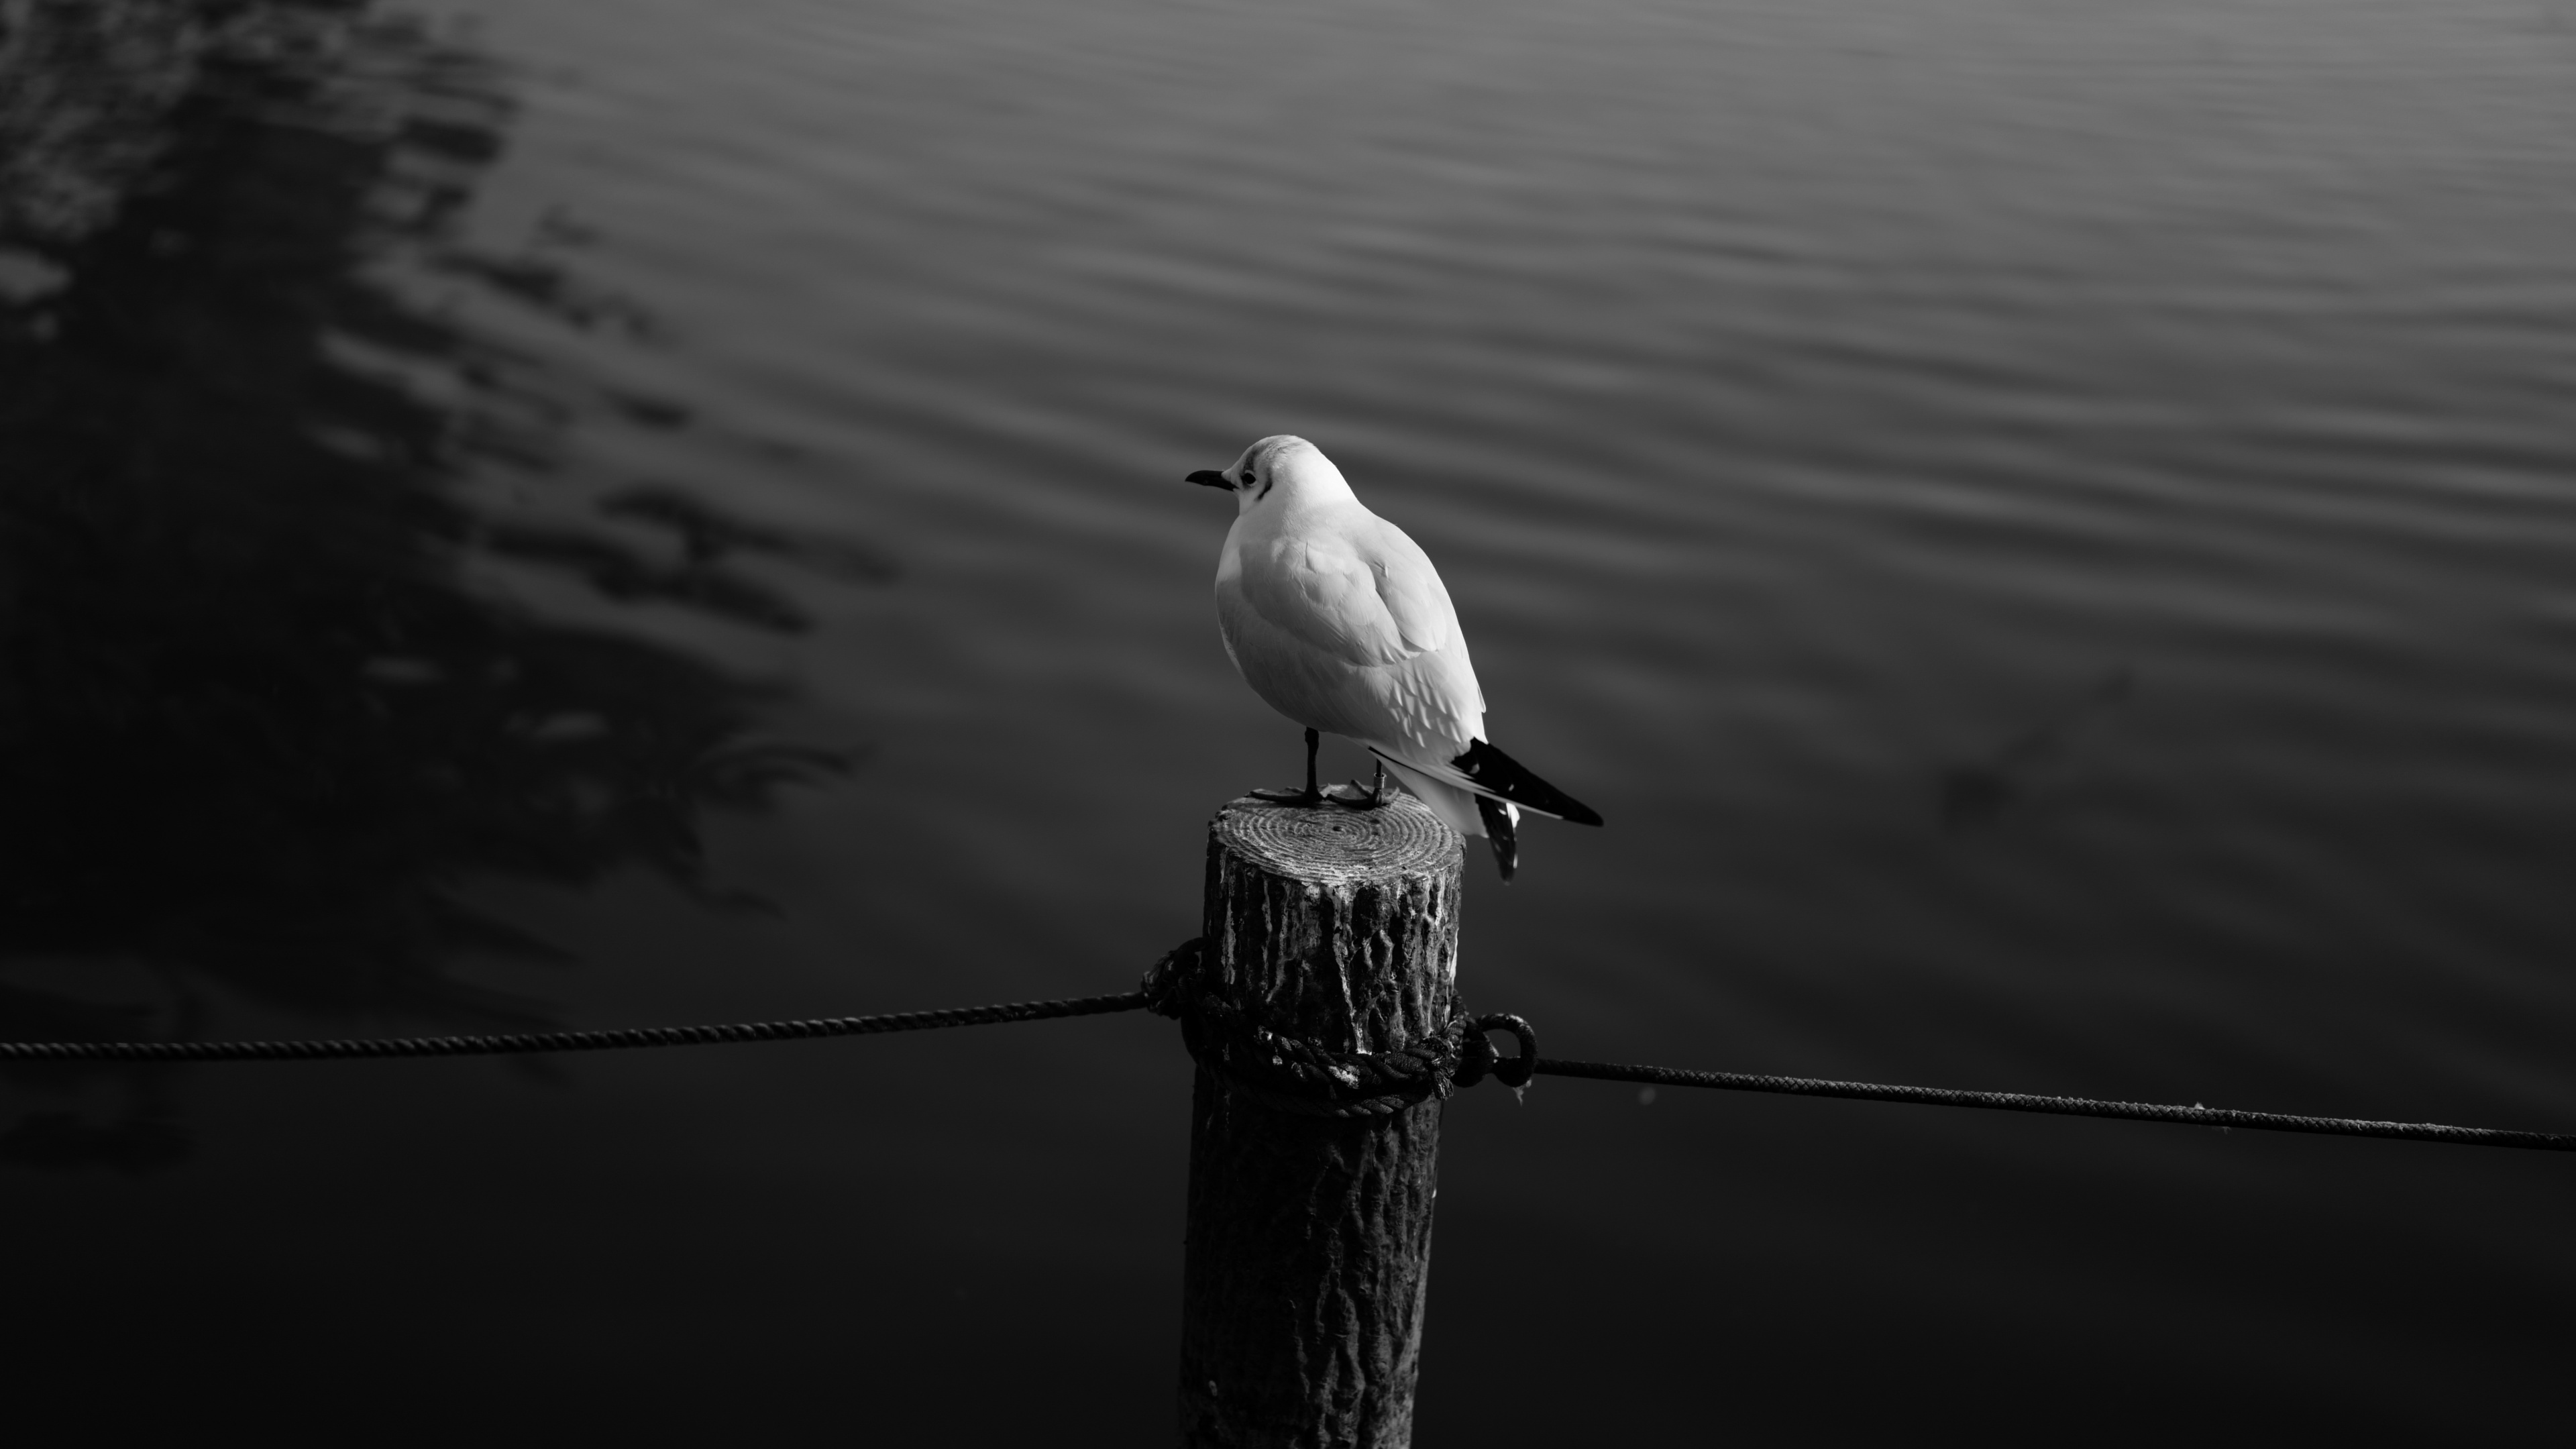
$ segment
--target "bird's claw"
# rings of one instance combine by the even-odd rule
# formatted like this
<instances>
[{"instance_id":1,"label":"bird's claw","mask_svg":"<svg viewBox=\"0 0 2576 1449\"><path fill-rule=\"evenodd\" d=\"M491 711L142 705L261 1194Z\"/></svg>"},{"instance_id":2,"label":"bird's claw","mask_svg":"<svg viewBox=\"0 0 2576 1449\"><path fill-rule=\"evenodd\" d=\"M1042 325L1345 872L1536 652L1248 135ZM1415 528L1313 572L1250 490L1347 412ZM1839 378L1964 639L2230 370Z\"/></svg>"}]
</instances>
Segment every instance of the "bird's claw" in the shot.
<instances>
[{"instance_id":1,"label":"bird's claw","mask_svg":"<svg viewBox=\"0 0 2576 1449\"><path fill-rule=\"evenodd\" d=\"M1341 786L1327 787L1324 794L1334 803L1350 809L1363 811L1376 809L1385 804L1385 792L1382 783L1375 788L1365 787L1355 780Z\"/></svg>"},{"instance_id":2,"label":"bird's claw","mask_svg":"<svg viewBox=\"0 0 2576 1449\"><path fill-rule=\"evenodd\" d=\"M1254 788L1246 793L1251 797L1269 802L1305 808L1317 808L1329 798L1322 792L1314 789L1276 789Z\"/></svg>"}]
</instances>

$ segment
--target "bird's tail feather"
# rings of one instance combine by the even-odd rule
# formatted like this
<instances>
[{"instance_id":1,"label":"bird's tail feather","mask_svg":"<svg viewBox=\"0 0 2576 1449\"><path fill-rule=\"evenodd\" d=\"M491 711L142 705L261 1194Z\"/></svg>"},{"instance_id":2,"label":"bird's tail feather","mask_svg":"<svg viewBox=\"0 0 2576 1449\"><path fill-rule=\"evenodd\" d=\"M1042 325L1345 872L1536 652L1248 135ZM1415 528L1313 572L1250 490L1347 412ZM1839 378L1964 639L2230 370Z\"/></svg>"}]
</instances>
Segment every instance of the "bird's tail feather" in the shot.
<instances>
[{"instance_id":1,"label":"bird's tail feather","mask_svg":"<svg viewBox=\"0 0 2576 1449\"><path fill-rule=\"evenodd\" d=\"M1483 795L1472 797L1487 830L1490 846L1496 859L1501 879L1507 882L1513 878L1517 864L1517 844L1514 826L1515 807L1507 802L1499 802Z\"/></svg>"},{"instance_id":2,"label":"bird's tail feather","mask_svg":"<svg viewBox=\"0 0 2576 1449\"><path fill-rule=\"evenodd\" d=\"M1604 822L1598 813L1554 787L1484 740L1475 740L1448 765L1419 761L1399 762L1373 745L1371 750L1392 767L1405 768L1478 797L1486 797L1574 823L1598 826ZM1462 833L1483 834L1482 830L1468 831L1461 827Z\"/></svg>"},{"instance_id":3,"label":"bird's tail feather","mask_svg":"<svg viewBox=\"0 0 2576 1449\"><path fill-rule=\"evenodd\" d=\"M1487 836L1487 829L1473 792L1432 777L1411 763L1381 756L1390 772L1412 793L1423 801L1437 816L1463 836L1480 839Z\"/></svg>"},{"instance_id":4,"label":"bird's tail feather","mask_svg":"<svg viewBox=\"0 0 2576 1449\"><path fill-rule=\"evenodd\" d=\"M1387 769L1440 818L1464 837L1488 839L1503 880L1511 880L1517 867L1516 824L1519 812L1515 805L1436 779L1411 764L1387 758Z\"/></svg>"}]
</instances>

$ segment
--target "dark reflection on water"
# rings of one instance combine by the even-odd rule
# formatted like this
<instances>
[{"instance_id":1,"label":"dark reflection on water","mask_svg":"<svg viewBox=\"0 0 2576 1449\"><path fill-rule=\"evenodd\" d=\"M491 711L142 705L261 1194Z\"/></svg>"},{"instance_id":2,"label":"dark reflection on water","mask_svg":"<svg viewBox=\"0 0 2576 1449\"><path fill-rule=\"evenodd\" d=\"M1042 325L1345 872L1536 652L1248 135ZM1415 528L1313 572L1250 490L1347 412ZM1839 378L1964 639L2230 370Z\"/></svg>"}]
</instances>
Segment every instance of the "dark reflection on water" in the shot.
<instances>
[{"instance_id":1,"label":"dark reflection on water","mask_svg":"<svg viewBox=\"0 0 2576 1449\"><path fill-rule=\"evenodd\" d=\"M2059 712L2014 737L1982 760L1950 767L1941 771L1939 813L1944 829L1955 833L1993 824L2032 787L2034 776L2065 756L2078 736L2095 717L2130 699L2134 684L2134 673L2126 665L2115 669Z\"/></svg>"},{"instance_id":2,"label":"dark reflection on water","mask_svg":"<svg viewBox=\"0 0 2576 1449\"><path fill-rule=\"evenodd\" d=\"M11 287L0 312L0 939L0 1038L188 1036L215 991L320 1020L526 1027L548 1019L540 1004L453 976L459 956L546 958L547 940L459 897L461 884L493 878L572 886L646 866L720 907L758 904L704 869L698 823L707 810L757 810L782 786L843 768L840 756L757 737L765 691L669 646L545 620L465 581L476 553L576 574L613 599L664 601L766 631L801 630L806 617L783 592L728 569L728 558L801 547L667 487L629 489L608 506L659 543L576 524L505 521L461 496L458 473L495 457L542 470L557 422L588 399L537 356L489 342L419 296L421 273L465 280L570 326L649 329L647 313L581 285L556 234L511 257L467 248L452 221L502 146L511 108L498 68L470 50L348 4L127 3L21 9L0 45L0 273ZM160 1073L20 1066L17 1078L60 1085L79 1070L106 1077L101 1121L47 1107L0 1134L0 1157L31 1165L154 1167L185 1150ZM658 427L687 419L649 398L610 401ZM823 560L848 574L881 575L878 561L846 549Z\"/></svg>"}]
</instances>

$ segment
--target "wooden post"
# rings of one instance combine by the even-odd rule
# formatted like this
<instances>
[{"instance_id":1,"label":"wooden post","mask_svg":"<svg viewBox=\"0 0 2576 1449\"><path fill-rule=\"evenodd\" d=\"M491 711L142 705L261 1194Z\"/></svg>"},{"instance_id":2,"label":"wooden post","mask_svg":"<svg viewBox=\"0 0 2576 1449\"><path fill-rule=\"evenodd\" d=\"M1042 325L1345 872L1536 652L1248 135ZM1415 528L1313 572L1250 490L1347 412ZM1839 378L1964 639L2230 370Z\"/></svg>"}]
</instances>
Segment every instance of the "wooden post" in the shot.
<instances>
[{"instance_id":1,"label":"wooden post","mask_svg":"<svg viewBox=\"0 0 2576 1449\"><path fill-rule=\"evenodd\" d=\"M1336 1117L1281 1110L1202 1064L1196 1073L1185 1253L1180 1399L1181 1441L1192 1449L1395 1449L1410 1445L1428 1271L1441 1102L1435 1098L1382 1115ZM1448 1027L1454 1008L1462 855L1460 838L1412 797L1391 795L1378 810L1290 807L1248 798L1229 803L1211 824L1204 906L1208 960L1201 990L1267 1027L1336 1052L1390 1052L1434 1037Z\"/></svg>"}]
</instances>

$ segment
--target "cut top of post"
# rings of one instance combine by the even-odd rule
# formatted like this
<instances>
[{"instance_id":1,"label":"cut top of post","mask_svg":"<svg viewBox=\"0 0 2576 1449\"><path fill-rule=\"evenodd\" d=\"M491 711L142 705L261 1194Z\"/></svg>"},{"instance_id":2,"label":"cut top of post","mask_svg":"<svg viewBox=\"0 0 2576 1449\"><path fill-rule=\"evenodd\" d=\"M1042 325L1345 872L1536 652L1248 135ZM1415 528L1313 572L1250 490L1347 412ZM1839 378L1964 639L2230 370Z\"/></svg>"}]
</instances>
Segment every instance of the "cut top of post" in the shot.
<instances>
[{"instance_id":1,"label":"cut top of post","mask_svg":"<svg viewBox=\"0 0 2576 1449\"><path fill-rule=\"evenodd\" d=\"M1343 885L1412 875L1444 868L1461 852L1461 838L1415 798L1390 791L1383 805L1365 811L1334 805L1311 809L1243 796L1224 807L1214 826L1218 841L1271 872L1319 886Z\"/></svg>"},{"instance_id":2,"label":"cut top of post","mask_svg":"<svg viewBox=\"0 0 2576 1449\"><path fill-rule=\"evenodd\" d=\"M1453 1011L1463 853L1461 837L1416 799L1391 794L1381 806L1363 811L1333 804L1307 808L1244 797L1224 807L1211 827L1203 934L1211 948L1211 982L1231 1005L1270 1030L1301 1038L1332 1051L1388 1051L1446 1032Z\"/></svg>"}]
</instances>

